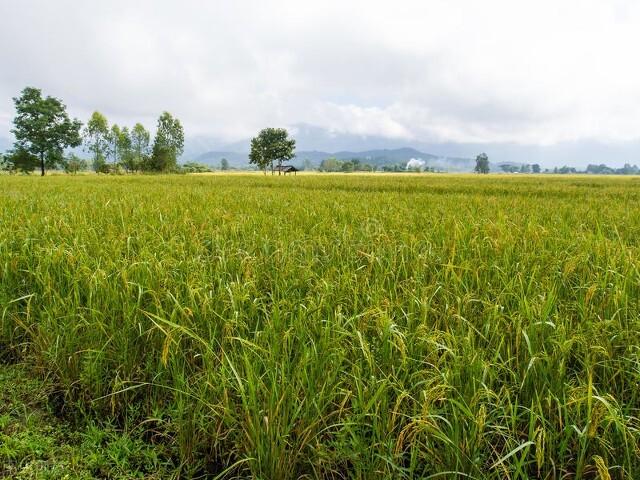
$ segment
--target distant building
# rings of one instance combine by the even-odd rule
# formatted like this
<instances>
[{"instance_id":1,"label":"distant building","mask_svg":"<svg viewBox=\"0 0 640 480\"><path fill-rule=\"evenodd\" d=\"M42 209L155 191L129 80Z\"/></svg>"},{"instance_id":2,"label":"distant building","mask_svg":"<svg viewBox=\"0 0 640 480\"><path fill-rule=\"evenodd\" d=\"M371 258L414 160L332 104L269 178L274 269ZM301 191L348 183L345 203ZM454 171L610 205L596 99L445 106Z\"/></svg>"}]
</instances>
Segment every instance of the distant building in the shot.
<instances>
[{"instance_id":1,"label":"distant building","mask_svg":"<svg viewBox=\"0 0 640 480\"><path fill-rule=\"evenodd\" d=\"M286 175L288 173L294 173L294 175L296 175L298 170L297 168L291 165L277 165L274 170L280 174L282 173Z\"/></svg>"}]
</instances>

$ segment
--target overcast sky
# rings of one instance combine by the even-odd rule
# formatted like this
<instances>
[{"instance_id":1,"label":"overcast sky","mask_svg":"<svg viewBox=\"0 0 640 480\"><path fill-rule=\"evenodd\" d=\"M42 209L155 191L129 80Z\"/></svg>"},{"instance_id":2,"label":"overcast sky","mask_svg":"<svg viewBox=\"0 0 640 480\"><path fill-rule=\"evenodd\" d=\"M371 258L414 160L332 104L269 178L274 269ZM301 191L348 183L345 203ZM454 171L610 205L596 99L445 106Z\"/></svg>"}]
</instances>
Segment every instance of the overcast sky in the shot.
<instances>
[{"instance_id":1,"label":"overcast sky","mask_svg":"<svg viewBox=\"0 0 640 480\"><path fill-rule=\"evenodd\" d=\"M188 136L206 135L230 142L248 137L264 126L306 123L341 133L382 136L407 142L506 143L540 146L587 140L617 146L640 138L640 3L636 0L519 0L316 1L128 1L0 0L0 136L8 136L13 112L12 98L26 85L42 88L45 93L62 98L72 114L84 121L94 109L104 112L110 120L130 125L139 120L151 127L160 112L167 109L183 121Z\"/></svg>"}]
</instances>

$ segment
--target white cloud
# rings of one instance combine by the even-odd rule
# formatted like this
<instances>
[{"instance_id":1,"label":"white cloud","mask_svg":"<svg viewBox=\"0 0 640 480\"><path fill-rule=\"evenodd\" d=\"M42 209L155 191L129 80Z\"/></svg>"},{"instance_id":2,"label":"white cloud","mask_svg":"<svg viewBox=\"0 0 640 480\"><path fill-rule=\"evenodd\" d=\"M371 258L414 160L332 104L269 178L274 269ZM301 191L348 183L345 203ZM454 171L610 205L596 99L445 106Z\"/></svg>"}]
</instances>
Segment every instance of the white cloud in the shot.
<instances>
[{"instance_id":1,"label":"white cloud","mask_svg":"<svg viewBox=\"0 0 640 480\"><path fill-rule=\"evenodd\" d=\"M243 0L233 2L171 1L109 2L7 0L0 3L0 18L5 19L0 35L0 133L7 133L12 112L11 98L28 84L64 99L72 113L84 119L96 108L117 122L130 123L141 120L151 127L161 110L169 110L182 119L189 134L216 136L230 141L246 137L265 125L292 125L302 121L338 132L413 140L460 142L507 142L544 145L584 139L615 143L640 138L640 66L635 58L640 39L640 4L631 0L575 0L526 2L510 0L463 1L425 0L389 2L374 1L270 2Z\"/></svg>"}]
</instances>

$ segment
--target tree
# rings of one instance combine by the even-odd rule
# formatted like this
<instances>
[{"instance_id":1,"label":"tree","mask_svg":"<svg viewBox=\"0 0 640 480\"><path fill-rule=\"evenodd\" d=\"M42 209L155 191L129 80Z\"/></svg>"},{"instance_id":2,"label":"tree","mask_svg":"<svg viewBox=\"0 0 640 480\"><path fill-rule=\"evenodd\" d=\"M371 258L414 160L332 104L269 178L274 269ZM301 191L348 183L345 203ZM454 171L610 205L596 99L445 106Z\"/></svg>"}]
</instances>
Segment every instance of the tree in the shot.
<instances>
[{"instance_id":1,"label":"tree","mask_svg":"<svg viewBox=\"0 0 640 480\"><path fill-rule=\"evenodd\" d=\"M637 165L631 165L627 163L625 163L623 167L619 169L615 170L617 174L630 175L636 175L640 172Z\"/></svg>"},{"instance_id":2,"label":"tree","mask_svg":"<svg viewBox=\"0 0 640 480\"><path fill-rule=\"evenodd\" d=\"M354 167L354 163L351 161L346 161L342 163L341 167L341 171L346 173L353 172L355 168Z\"/></svg>"},{"instance_id":3,"label":"tree","mask_svg":"<svg viewBox=\"0 0 640 480\"><path fill-rule=\"evenodd\" d=\"M81 144L80 130L82 126L81 122L76 119L71 120L66 111L66 107L59 99L49 96L43 99L41 90L27 86L21 93L20 97L13 99L16 110L16 116L13 123L15 127L12 131L16 139L15 146L16 151L22 150L38 157L42 176L45 176L45 167L53 168L62 162L64 149L68 147L75 147Z\"/></svg>"},{"instance_id":4,"label":"tree","mask_svg":"<svg viewBox=\"0 0 640 480\"><path fill-rule=\"evenodd\" d=\"M6 171L11 172L12 170L12 165L9 161L9 159L7 155L0 154L0 171Z\"/></svg>"},{"instance_id":5,"label":"tree","mask_svg":"<svg viewBox=\"0 0 640 480\"><path fill-rule=\"evenodd\" d=\"M18 171L24 173L29 173L34 171L38 166L40 162L39 158L25 149L21 148L16 148L16 149L7 153L5 160L9 171L14 172Z\"/></svg>"},{"instance_id":6,"label":"tree","mask_svg":"<svg viewBox=\"0 0 640 480\"><path fill-rule=\"evenodd\" d=\"M226 158L222 158L221 161L221 170L225 171L229 170L229 163L227 159Z\"/></svg>"},{"instance_id":7,"label":"tree","mask_svg":"<svg viewBox=\"0 0 640 480\"><path fill-rule=\"evenodd\" d=\"M163 114L159 117L156 136L154 141L152 157L150 164L151 170L158 171L169 171L177 169L177 158L183 153L184 141L184 132L181 123L168 112L163 112Z\"/></svg>"},{"instance_id":8,"label":"tree","mask_svg":"<svg viewBox=\"0 0 640 480\"><path fill-rule=\"evenodd\" d=\"M336 172L342 170L342 162L334 157L329 157L329 158L322 160L319 166L319 170L322 172Z\"/></svg>"},{"instance_id":9,"label":"tree","mask_svg":"<svg viewBox=\"0 0 640 480\"><path fill-rule=\"evenodd\" d=\"M142 168L148 161L150 141L150 134L141 123L136 123L131 132L131 156L127 161L125 168L130 171L135 171Z\"/></svg>"},{"instance_id":10,"label":"tree","mask_svg":"<svg viewBox=\"0 0 640 480\"><path fill-rule=\"evenodd\" d=\"M119 162L121 157L120 145L121 141L122 130L117 124L113 124L109 132L108 138L109 142L109 156L111 157L114 168Z\"/></svg>"},{"instance_id":11,"label":"tree","mask_svg":"<svg viewBox=\"0 0 640 480\"><path fill-rule=\"evenodd\" d=\"M533 164L532 166L531 164L532 172L535 174L537 174L541 172L541 168L539 164Z\"/></svg>"},{"instance_id":12,"label":"tree","mask_svg":"<svg viewBox=\"0 0 640 480\"><path fill-rule=\"evenodd\" d=\"M204 173L212 171L207 165L195 162L187 162L181 166L181 171L185 173Z\"/></svg>"},{"instance_id":13,"label":"tree","mask_svg":"<svg viewBox=\"0 0 640 480\"><path fill-rule=\"evenodd\" d=\"M85 146L85 150L92 153L93 168L97 172L103 171L104 169L109 147L109 131L108 122L105 116L99 112L95 111L87 123L83 132Z\"/></svg>"},{"instance_id":14,"label":"tree","mask_svg":"<svg viewBox=\"0 0 640 480\"><path fill-rule=\"evenodd\" d=\"M131 137L129 134L129 129L126 127L121 128L116 124L114 123L109 134L109 153L112 159L113 169L121 165L125 166L131 154Z\"/></svg>"},{"instance_id":15,"label":"tree","mask_svg":"<svg viewBox=\"0 0 640 480\"><path fill-rule=\"evenodd\" d=\"M249 155L249 163L254 164L266 174L266 169L269 164L269 160L267 156L266 150L266 146L263 142L259 136L252 138L251 143L251 147Z\"/></svg>"},{"instance_id":16,"label":"tree","mask_svg":"<svg viewBox=\"0 0 640 480\"><path fill-rule=\"evenodd\" d=\"M531 171L530 165L528 164L522 164L520 169L520 173L530 173Z\"/></svg>"},{"instance_id":17,"label":"tree","mask_svg":"<svg viewBox=\"0 0 640 480\"><path fill-rule=\"evenodd\" d=\"M136 165L135 159L135 155L132 148L132 143L131 136L127 127L124 127L121 132L119 143L120 157L120 165L128 172L134 171Z\"/></svg>"},{"instance_id":18,"label":"tree","mask_svg":"<svg viewBox=\"0 0 640 480\"><path fill-rule=\"evenodd\" d=\"M66 173L75 174L80 171L87 170L87 162L83 159L80 158L76 155L72 153L64 161L63 167Z\"/></svg>"},{"instance_id":19,"label":"tree","mask_svg":"<svg viewBox=\"0 0 640 480\"><path fill-rule=\"evenodd\" d=\"M480 153L476 158L476 164L475 169L474 169L476 173L487 174L490 172L488 156L484 153Z\"/></svg>"},{"instance_id":20,"label":"tree","mask_svg":"<svg viewBox=\"0 0 640 480\"><path fill-rule=\"evenodd\" d=\"M295 139L289 138L287 130L283 128L265 128L259 132L258 136L254 137L251 141L251 151L249 155L250 163L255 164L266 172L267 165L271 167L272 175L274 169L273 165L276 160L281 167L283 161L292 159L295 155Z\"/></svg>"}]
</instances>

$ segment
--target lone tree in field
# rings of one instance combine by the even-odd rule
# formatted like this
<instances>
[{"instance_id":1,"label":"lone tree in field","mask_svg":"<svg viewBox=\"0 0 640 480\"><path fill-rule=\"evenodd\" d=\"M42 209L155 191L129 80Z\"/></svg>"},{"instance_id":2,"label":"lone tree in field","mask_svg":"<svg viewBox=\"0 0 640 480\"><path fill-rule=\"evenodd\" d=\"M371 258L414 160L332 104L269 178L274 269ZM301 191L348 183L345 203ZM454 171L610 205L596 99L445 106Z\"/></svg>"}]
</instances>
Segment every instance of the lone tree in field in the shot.
<instances>
[{"instance_id":1,"label":"lone tree in field","mask_svg":"<svg viewBox=\"0 0 640 480\"><path fill-rule=\"evenodd\" d=\"M295 139L289 138L287 130L283 128L267 128L260 131L258 135L251 140L251 151L249 155L250 163L256 165L266 173L266 168L270 166L272 174L274 173L274 161L277 161L280 167L283 161L292 159L295 155Z\"/></svg>"},{"instance_id":2,"label":"lone tree in field","mask_svg":"<svg viewBox=\"0 0 640 480\"><path fill-rule=\"evenodd\" d=\"M476 164L475 169L474 169L476 173L487 174L490 172L488 156L484 153L480 153L476 158Z\"/></svg>"},{"instance_id":3,"label":"lone tree in field","mask_svg":"<svg viewBox=\"0 0 640 480\"><path fill-rule=\"evenodd\" d=\"M79 146L82 141L80 134L81 122L76 119L71 120L67 114L65 105L58 99L50 96L43 98L40 89L28 87L21 92L21 96L13 99L16 110L16 116L13 123L15 127L12 131L16 139L15 146L15 151L24 151L37 157L40 163L41 175L45 176L45 167L54 168L64 161L63 153L65 148Z\"/></svg>"},{"instance_id":4,"label":"lone tree in field","mask_svg":"<svg viewBox=\"0 0 640 480\"><path fill-rule=\"evenodd\" d=\"M110 139L110 135L107 118L99 112L95 111L87 123L83 132L85 149L92 153L93 157L93 167L96 172L100 172L105 170L106 162L106 158L109 151Z\"/></svg>"},{"instance_id":5,"label":"lone tree in field","mask_svg":"<svg viewBox=\"0 0 640 480\"><path fill-rule=\"evenodd\" d=\"M171 171L177 169L177 158L183 153L184 143L184 131L180 121L167 112L163 112L158 121L157 131L153 146L152 156L150 163L150 169L154 171Z\"/></svg>"}]
</instances>

